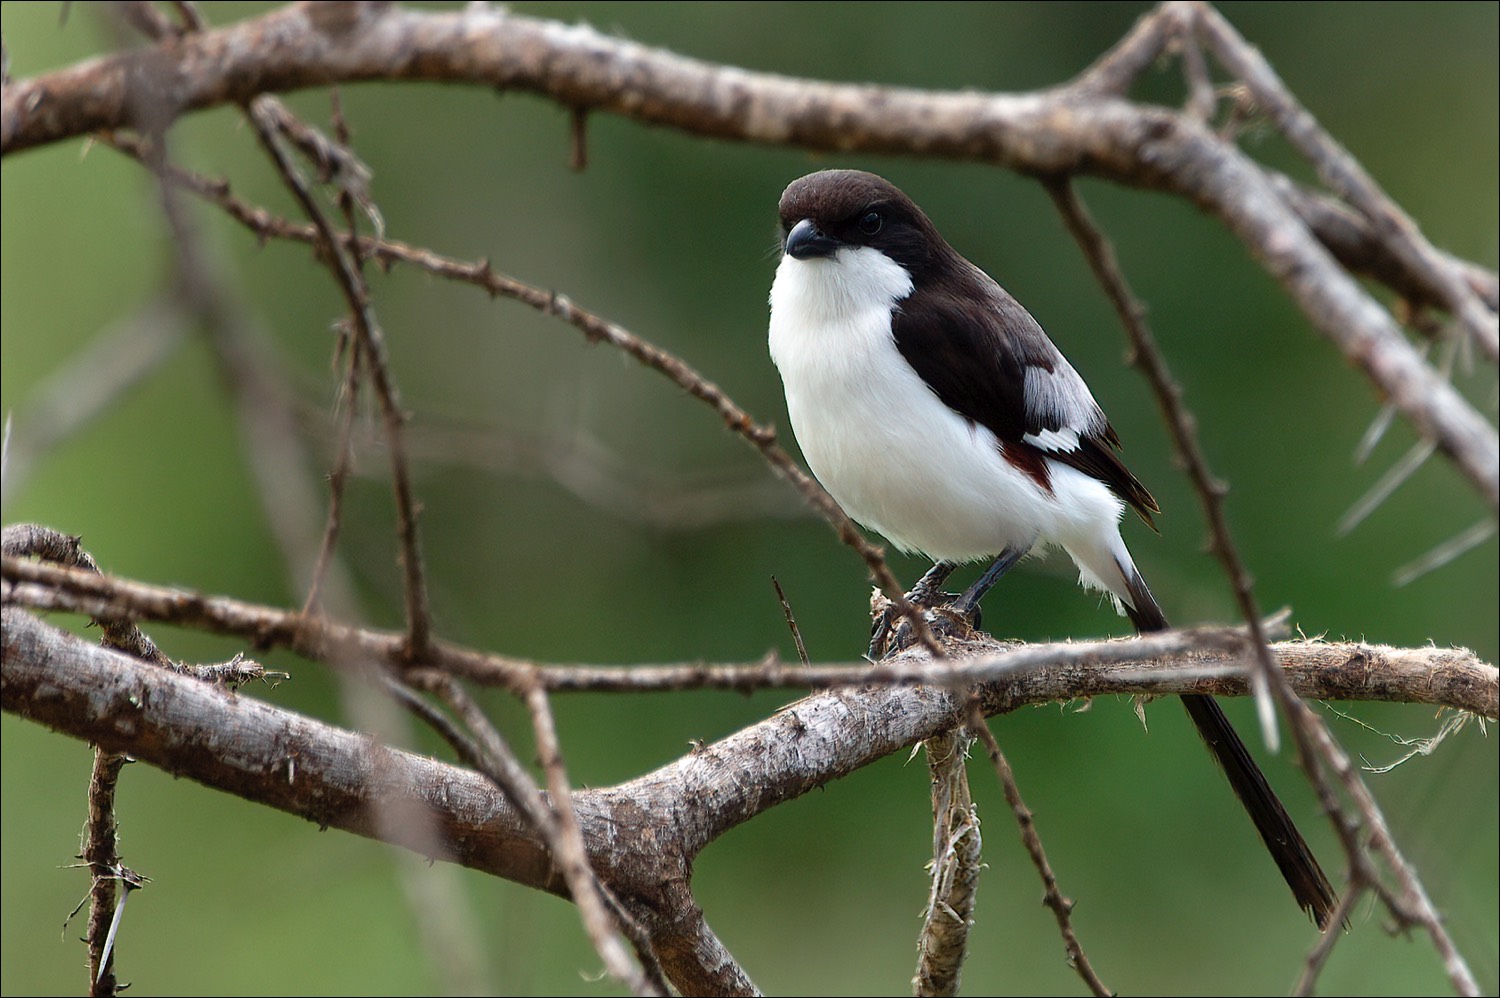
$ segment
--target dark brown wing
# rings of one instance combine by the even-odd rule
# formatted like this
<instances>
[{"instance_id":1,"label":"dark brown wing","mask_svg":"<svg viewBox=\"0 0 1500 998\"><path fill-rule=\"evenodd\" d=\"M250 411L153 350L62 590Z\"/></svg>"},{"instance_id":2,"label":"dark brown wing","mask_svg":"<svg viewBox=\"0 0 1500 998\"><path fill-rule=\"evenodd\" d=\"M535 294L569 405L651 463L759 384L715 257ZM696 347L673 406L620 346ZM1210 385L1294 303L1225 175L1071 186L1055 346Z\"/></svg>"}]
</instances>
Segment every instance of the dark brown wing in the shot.
<instances>
[{"instance_id":1,"label":"dark brown wing","mask_svg":"<svg viewBox=\"0 0 1500 998\"><path fill-rule=\"evenodd\" d=\"M1152 495L1118 458L1118 437L1083 381L1024 307L982 272L959 258L949 271L965 281L933 281L901 302L893 319L893 333L898 350L939 399L963 417L992 431L1004 447L1004 456L1045 488L1051 488L1044 458L1059 460L1106 484L1149 524L1159 508ZM987 293L974 295L976 281Z\"/></svg>"}]
</instances>

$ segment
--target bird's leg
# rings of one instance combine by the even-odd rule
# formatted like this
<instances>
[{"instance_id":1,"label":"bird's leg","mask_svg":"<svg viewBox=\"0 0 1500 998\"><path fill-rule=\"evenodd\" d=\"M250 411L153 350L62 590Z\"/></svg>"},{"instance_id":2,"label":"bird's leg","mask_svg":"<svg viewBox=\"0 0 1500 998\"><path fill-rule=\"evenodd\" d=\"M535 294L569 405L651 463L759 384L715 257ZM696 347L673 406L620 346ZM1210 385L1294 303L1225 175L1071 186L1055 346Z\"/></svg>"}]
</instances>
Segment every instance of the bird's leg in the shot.
<instances>
[{"instance_id":1,"label":"bird's leg","mask_svg":"<svg viewBox=\"0 0 1500 998\"><path fill-rule=\"evenodd\" d=\"M951 610L967 619L975 630L981 627L982 619L980 602L989 589L1030 551L1032 544L1011 546L1002 551L979 578L960 596L951 605Z\"/></svg>"},{"instance_id":2,"label":"bird's leg","mask_svg":"<svg viewBox=\"0 0 1500 998\"><path fill-rule=\"evenodd\" d=\"M957 567L956 562L938 561L921 577L911 591L906 594L906 598L911 602L923 608L931 607L951 595L941 591L942 585Z\"/></svg>"},{"instance_id":3,"label":"bird's leg","mask_svg":"<svg viewBox=\"0 0 1500 998\"><path fill-rule=\"evenodd\" d=\"M957 567L955 562L939 561L926 573L905 597L922 610L941 606L945 617L961 619L972 629L979 629L982 621L980 602L989 589L1030 551L1034 544L1023 544L1004 549L985 570L983 574L960 595L941 592L941 586ZM873 662L899 651L911 644L914 636L910 621L899 619L894 607L888 604L875 618L867 657Z\"/></svg>"},{"instance_id":4,"label":"bird's leg","mask_svg":"<svg viewBox=\"0 0 1500 998\"><path fill-rule=\"evenodd\" d=\"M876 661L905 647L911 641L909 621L898 621L899 615L893 604L887 604L876 614L872 624L872 633L867 655L870 660ZM905 594L906 599L920 610L924 610L952 597L941 590L941 586L957 567L955 562L938 561L922 576L910 592Z\"/></svg>"}]
</instances>

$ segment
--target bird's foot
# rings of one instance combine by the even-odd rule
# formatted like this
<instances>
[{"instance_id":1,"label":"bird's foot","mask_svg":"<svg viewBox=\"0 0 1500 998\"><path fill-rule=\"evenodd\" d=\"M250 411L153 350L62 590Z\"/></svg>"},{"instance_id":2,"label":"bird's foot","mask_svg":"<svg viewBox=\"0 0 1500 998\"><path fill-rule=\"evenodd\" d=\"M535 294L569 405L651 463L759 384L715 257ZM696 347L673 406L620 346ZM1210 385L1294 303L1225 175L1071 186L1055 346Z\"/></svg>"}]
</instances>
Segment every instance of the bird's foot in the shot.
<instances>
[{"instance_id":1,"label":"bird's foot","mask_svg":"<svg viewBox=\"0 0 1500 998\"><path fill-rule=\"evenodd\" d=\"M939 641L968 637L981 626L982 614L978 606L966 611L960 608L962 598L957 594L940 592L928 594L926 599L917 599L908 593L908 599L921 613L929 628ZM872 600L872 626L871 639L866 655L870 661L878 661L898 653L917 643L918 635L912 621L901 613L895 604L877 591Z\"/></svg>"}]
</instances>

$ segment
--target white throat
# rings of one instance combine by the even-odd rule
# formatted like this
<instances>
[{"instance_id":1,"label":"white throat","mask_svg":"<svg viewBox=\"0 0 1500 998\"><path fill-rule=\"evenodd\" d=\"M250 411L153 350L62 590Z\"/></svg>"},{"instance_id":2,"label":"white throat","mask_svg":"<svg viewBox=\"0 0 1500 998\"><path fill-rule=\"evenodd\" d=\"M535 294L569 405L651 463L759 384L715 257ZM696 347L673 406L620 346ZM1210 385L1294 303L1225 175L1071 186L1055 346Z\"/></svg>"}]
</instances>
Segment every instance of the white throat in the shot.
<instances>
[{"instance_id":1,"label":"white throat","mask_svg":"<svg viewBox=\"0 0 1500 998\"><path fill-rule=\"evenodd\" d=\"M888 333L890 307L913 291L913 282L909 272L883 253L869 247L842 247L833 258L798 259L784 255L777 270L770 297L772 312L771 338L773 357L777 349L777 315L796 314L803 332L829 325L843 325L866 312L879 312L885 319Z\"/></svg>"}]
</instances>

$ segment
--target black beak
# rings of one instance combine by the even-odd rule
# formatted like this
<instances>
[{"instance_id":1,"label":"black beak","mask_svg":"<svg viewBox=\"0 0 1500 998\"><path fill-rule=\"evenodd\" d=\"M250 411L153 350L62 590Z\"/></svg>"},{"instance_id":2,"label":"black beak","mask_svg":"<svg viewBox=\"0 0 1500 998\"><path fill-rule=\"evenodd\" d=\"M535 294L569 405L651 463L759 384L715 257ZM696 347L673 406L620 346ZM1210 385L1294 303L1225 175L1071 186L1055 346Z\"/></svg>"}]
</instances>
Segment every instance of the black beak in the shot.
<instances>
[{"instance_id":1,"label":"black beak","mask_svg":"<svg viewBox=\"0 0 1500 998\"><path fill-rule=\"evenodd\" d=\"M826 235L817 228L810 219L803 219L796 224L787 235L783 248L785 253L797 259L804 259L833 256L842 245L839 241Z\"/></svg>"}]
</instances>

